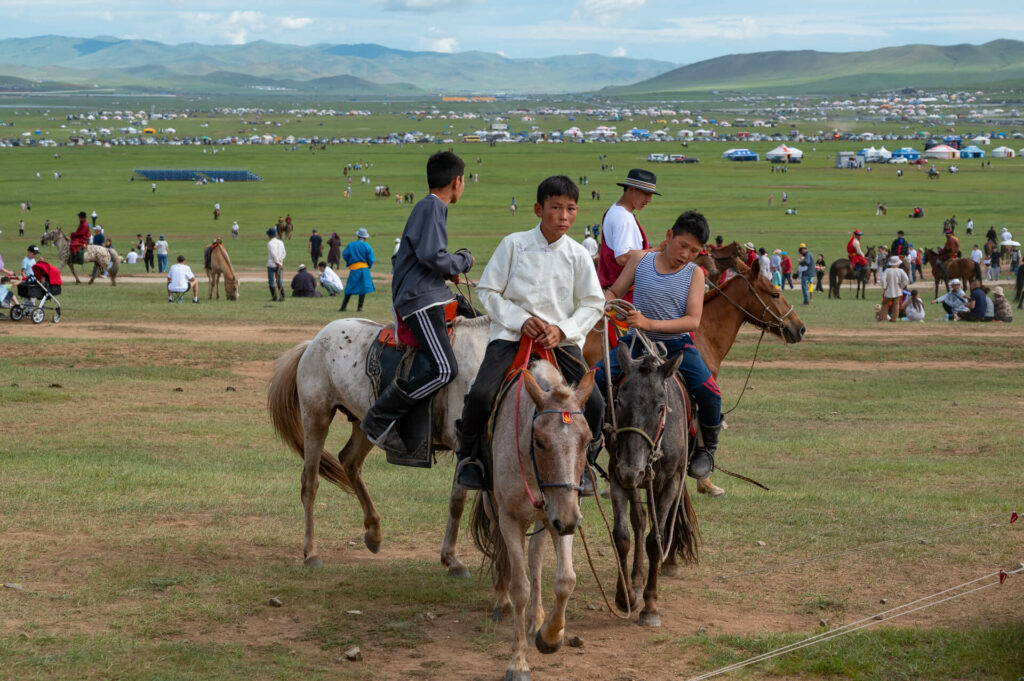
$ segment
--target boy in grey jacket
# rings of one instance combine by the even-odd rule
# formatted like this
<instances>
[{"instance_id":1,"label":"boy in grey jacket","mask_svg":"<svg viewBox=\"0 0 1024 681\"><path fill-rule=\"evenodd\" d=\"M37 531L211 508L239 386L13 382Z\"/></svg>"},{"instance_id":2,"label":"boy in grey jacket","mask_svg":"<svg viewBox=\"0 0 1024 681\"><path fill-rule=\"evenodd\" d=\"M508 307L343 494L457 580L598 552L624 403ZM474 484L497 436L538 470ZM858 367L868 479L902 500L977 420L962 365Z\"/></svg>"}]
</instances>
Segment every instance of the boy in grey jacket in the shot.
<instances>
[{"instance_id":1,"label":"boy in grey jacket","mask_svg":"<svg viewBox=\"0 0 1024 681\"><path fill-rule=\"evenodd\" d=\"M393 305L396 313L408 326L418 342L418 352L427 354L429 366L420 372L411 374L404 385L394 381L383 391L362 422L361 427L370 441L381 447L386 440L388 450L400 446L395 437L387 437L394 426L415 404L441 389L456 377L458 369L445 326L444 306L455 298L445 280L458 281L458 275L472 269L475 259L467 252L449 254L446 222L448 205L456 203L464 191L464 162L455 154L447 151L433 154L427 162L428 195L416 204L406 223L397 254L393 258Z\"/></svg>"}]
</instances>

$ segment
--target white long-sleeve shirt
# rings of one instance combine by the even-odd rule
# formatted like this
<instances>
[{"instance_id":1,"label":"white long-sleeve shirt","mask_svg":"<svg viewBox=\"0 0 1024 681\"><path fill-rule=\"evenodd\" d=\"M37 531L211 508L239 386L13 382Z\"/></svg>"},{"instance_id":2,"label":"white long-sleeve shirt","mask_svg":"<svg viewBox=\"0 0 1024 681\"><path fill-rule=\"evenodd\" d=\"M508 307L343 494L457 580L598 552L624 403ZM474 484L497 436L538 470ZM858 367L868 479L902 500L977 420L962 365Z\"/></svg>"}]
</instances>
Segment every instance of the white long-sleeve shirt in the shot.
<instances>
[{"instance_id":1,"label":"white long-sleeve shirt","mask_svg":"<svg viewBox=\"0 0 1024 681\"><path fill-rule=\"evenodd\" d=\"M581 245L565 235L549 245L538 226L530 231L510 234L502 240L489 261L477 286L477 294L491 320L490 340L520 340L522 326L530 317L535 316L550 324L556 324L566 336L563 345L574 344L582 349L586 335L603 315L604 298L591 257Z\"/></svg>"},{"instance_id":2,"label":"white long-sleeve shirt","mask_svg":"<svg viewBox=\"0 0 1024 681\"><path fill-rule=\"evenodd\" d=\"M268 268L283 267L283 262L286 256L286 250L282 241L275 237L268 240L267 245L268 256L267 265Z\"/></svg>"}]
</instances>

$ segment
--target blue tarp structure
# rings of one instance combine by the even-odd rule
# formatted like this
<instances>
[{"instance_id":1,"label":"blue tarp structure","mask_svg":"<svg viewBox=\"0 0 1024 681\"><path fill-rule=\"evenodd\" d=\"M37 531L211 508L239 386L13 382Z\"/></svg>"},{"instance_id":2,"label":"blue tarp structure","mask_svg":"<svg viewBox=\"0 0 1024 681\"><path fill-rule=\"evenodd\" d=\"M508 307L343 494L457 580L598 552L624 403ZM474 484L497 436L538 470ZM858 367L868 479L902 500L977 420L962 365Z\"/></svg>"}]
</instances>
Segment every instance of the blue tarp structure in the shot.
<instances>
[{"instance_id":1,"label":"blue tarp structure","mask_svg":"<svg viewBox=\"0 0 1024 681\"><path fill-rule=\"evenodd\" d=\"M748 149L735 149L723 154L723 158L733 161L759 161L759 156L757 153L753 152Z\"/></svg>"},{"instance_id":2,"label":"blue tarp structure","mask_svg":"<svg viewBox=\"0 0 1024 681\"><path fill-rule=\"evenodd\" d=\"M155 181L194 181L204 178L211 181L217 181L222 180L226 182L235 181L262 181L263 178L247 170L205 170L183 169L154 169L140 170L136 169L135 173L148 180Z\"/></svg>"},{"instance_id":3,"label":"blue tarp structure","mask_svg":"<svg viewBox=\"0 0 1024 681\"><path fill-rule=\"evenodd\" d=\"M974 145L970 145L960 150L960 158L985 158L985 151Z\"/></svg>"},{"instance_id":4,"label":"blue tarp structure","mask_svg":"<svg viewBox=\"0 0 1024 681\"><path fill-rule=\"evenodd\" d=\"M904 147L892 152L892 158L905 158L909 161L919 160L921 157L921 152L911 147Z\"/></svg>"}]
</instances>

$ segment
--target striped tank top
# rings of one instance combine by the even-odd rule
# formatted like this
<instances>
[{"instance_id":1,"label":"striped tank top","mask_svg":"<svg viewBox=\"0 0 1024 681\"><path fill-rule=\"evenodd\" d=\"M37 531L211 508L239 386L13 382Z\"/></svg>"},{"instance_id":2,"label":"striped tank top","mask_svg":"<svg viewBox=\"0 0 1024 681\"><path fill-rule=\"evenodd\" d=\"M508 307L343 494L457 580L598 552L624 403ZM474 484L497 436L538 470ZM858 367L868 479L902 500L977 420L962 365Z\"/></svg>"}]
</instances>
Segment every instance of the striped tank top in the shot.
<instances>
[{"instance_id":1,"label":"striped tank top","mask_svg":"<svg viewBox=\"0 0 1024 681\"><path fill-rule=\"evenodd\" d=\"M637 267L634 278L634 305L645 317L655 320L666 320L675 319L685 316L692 276L696 266L695 262L688 263L678 271L670 274L661 274L655 270L655 262L656 252L645 255ZM676 339L689 334L677 334L650 331L646 334L652 339L663 340Z\"/></svg>"}]
</instances>

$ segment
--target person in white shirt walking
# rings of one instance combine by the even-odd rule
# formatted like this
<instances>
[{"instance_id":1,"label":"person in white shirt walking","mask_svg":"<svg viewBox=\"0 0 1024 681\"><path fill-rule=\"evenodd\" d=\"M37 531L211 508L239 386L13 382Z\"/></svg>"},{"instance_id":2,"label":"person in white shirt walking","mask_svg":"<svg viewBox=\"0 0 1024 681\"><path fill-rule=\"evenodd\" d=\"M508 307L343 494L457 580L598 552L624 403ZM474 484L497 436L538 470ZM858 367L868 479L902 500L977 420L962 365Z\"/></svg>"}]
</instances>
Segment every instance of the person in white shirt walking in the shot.
<instances>
[{"instance_id":1,"label":"person in white shirt walking","mask_svg":"<svg viewBox=\"0 0 1024 681\"><path fill-rule=\"evenodd\" d=\"M596 240L587 229L585 232L585 237L582 242L582 245L590 255L592 259L596 259L599 251L599 246Z\"/></svg>"},{"instance_id":2,"label":"person in white shirt walking","mask_svg":"<svg viewBox=\"0 0 1024 681\"><path fill-rule=\"evenodd\" d=\"M168 295L168 302L173 304L173 293L184 293L191 289L193 294L193 303L198 304L198 283L190 267L184 263L187 261L184 255L179 255L175 264L171 266L168 272L168 281L167 285Z\"/></svg>"},{"instance_id":3,"label":"person in white shirt walking","mask_svg":"<svg viewBox=\"0 0 1024 681\"><path fill-rule=\"evenodd\" d=\"M268 254L267 265L268 284L273 300L283 302L286 297L282 283L283 268L286 251L284 244L277 236L277 228L269 228L266 233L268 237L267 250Z\"/></svg>"}]
</instances>

